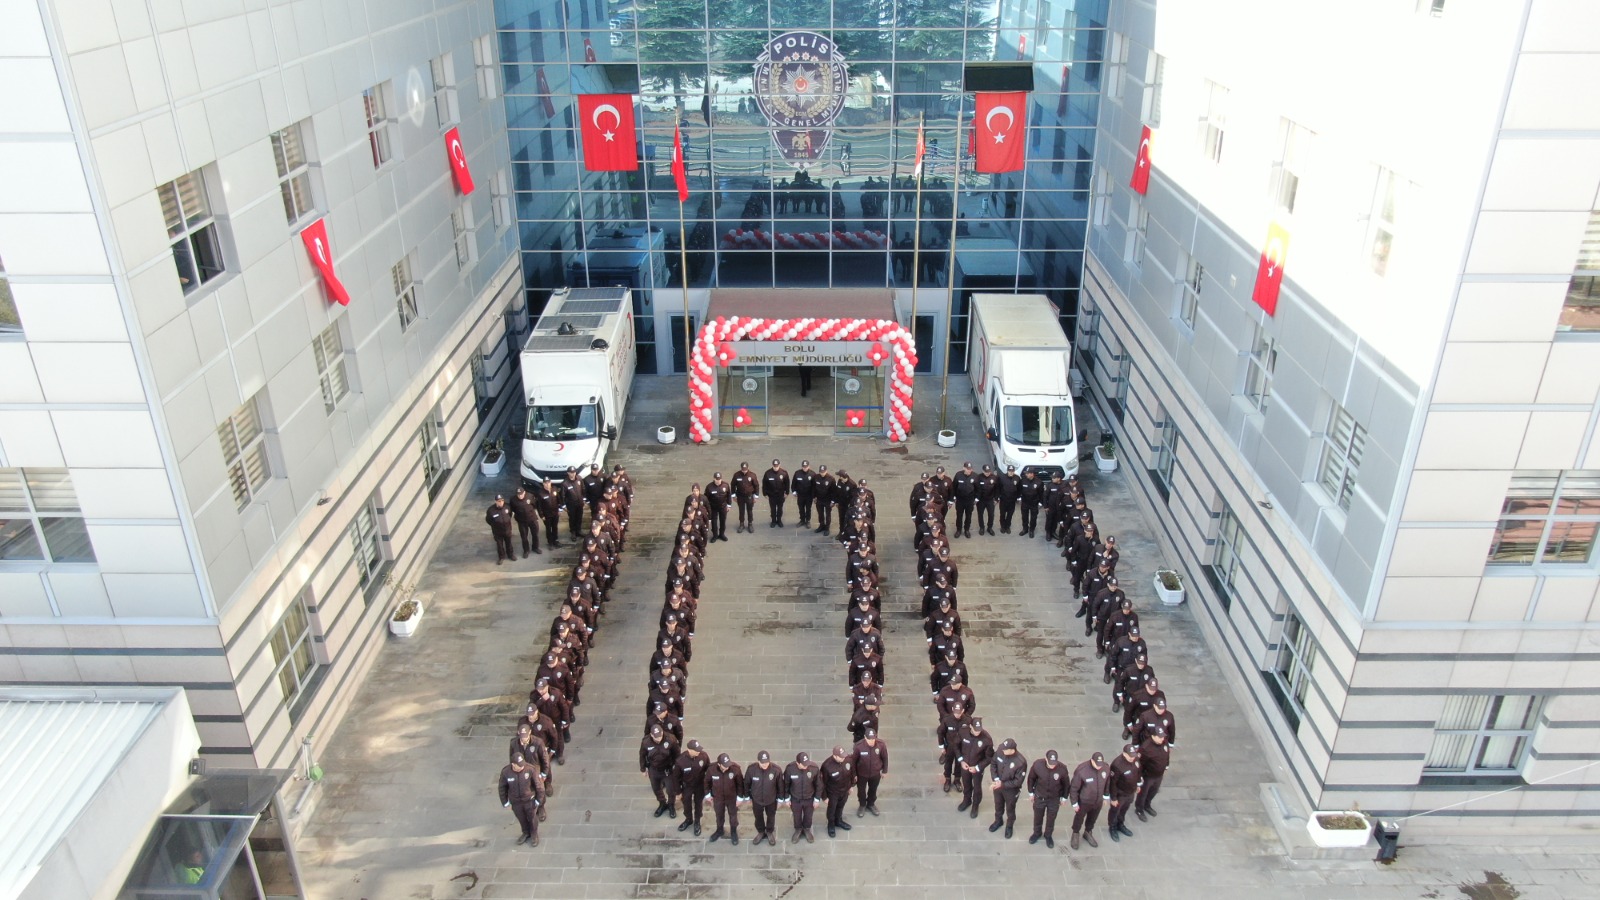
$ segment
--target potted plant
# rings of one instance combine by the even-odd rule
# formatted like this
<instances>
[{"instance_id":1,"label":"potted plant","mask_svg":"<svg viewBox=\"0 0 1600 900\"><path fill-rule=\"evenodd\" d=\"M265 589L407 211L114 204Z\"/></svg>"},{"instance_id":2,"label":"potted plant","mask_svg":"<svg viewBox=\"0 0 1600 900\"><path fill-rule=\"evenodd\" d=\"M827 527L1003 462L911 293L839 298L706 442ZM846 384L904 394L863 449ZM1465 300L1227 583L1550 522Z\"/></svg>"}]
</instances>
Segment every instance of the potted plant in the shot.
<instances>
[{"instance_id":1,"label":"potted plant","mask_svg":"<svg viewBox=\"0 0 1600 900\"><path fill-rule=\"evenodd\" d=\"M500 475L505 466L506 457L499 440L486 438L481 445L482 457L480 464L480 471L483 475L492 477Z\"/></svg>"},{"instance_id":2,"label":"potted plant","mask_svg":"<svg viewBox=\"0 0 1600 900\"><path fill-rule=\"evenodd\" d=\"M1118 462L1113 438L1108 432L1103 438L1102 443L1095 448L1094 454L1098 472L1107 473L1116 471L1118 467Z\"/></svg>"},{"instance_id":3,"label":"potted plant","mask_svg":"<svg viewBox=\"0 0 1600 900\"><path fill-rule=\"evenodd\" d=\"M1161 568L1156 571L1154 579L1154 587L1157 594L1162 603L1168 606L1176 606L1182 604L1185 598L1185 590L1182 575L1172 568Z\"/></svg>"},{"instance_id":4,"label":"potted plant","mask_svg":"<svg viewBox=\"0 0 1600 900\"><path fill-rule=\"evenodd\" d=\"M421 599L415 596L416 585L403 583L387 576L384 583L390 588L391 594L400 600L392 613L389 622L389 631L397 637L408 638L416 632L424 613L424 605Z\"/></svg>"},{"instance_id":5,"label":"potted plant","mask_svg":"<svg viewBox=\"0 0 1600 900\"><path fill-rule=\"evenodd\" d=\"M936 442L940 447L947 448L952 448L956 446L957 442L957 431L950 429L942 429L937 433Z\"/></svg>"},{"instance_id":6,"label":"potted plant","mask_svg":"<svg viewBox=\"0 0 1600 900\"><path fill-rule=\"evenodd\" d=\"M1359 848L1366 845L1372 833L1372 824L1366 815L1355 809L1342 811L1315 812L1308 818L1307 829L1314 844L1323 849L1346 848Z\"/></svg>"},{"instance_id":7,"label":"potted plant","mask_svg":"<svg viewBox=\"0 0 1600 900\"><path fill-rule=\"evenodd\" d=\"M674 426L662 426L657 429L657 439L659 444L671 444L675 442L676 436L676 432Z\"/></svg>"}]
</instances>

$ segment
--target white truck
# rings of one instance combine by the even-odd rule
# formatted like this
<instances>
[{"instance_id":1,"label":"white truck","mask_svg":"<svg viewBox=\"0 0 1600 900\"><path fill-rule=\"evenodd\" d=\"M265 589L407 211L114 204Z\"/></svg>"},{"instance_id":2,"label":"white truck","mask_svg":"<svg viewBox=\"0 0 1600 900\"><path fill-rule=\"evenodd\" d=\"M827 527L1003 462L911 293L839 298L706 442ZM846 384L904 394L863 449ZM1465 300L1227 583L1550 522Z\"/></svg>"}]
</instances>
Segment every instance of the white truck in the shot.
<instances>
[{"instance_id":1,"label":"white truck","mask_svg":"<svg viewBox=\"0 0 1600 900\"><path fill-rule=\"evenodd\" d=\"M1039 294L1005 294L975 293L970 300L971 309L968 371L974 394L974 408L992 445L997 471L1003 473L1006 466L1015 466L1018 476L1031 469L1044 480L1055 473L1072 474L1078 470L1079 444L1087 435L1077 433L1070 382L1071 346L1059 323L1057 310L1048 298Z\"/></svg>"},{"instance_id":2,"label":"white truck","mask_svg":"<svg viewBox=\"0 0 1600 900\"><path fill-rule=\"evenodd\" d=\"M520 477L524 485L548 477L560 480L570 466L584 472L591 463L604 463L608 450L620 435L636 364L636 344L630 290L622 287L561 289L553 293L521 352L520 363L527 410L521 449Z\"/></svg>"}]
</instances>

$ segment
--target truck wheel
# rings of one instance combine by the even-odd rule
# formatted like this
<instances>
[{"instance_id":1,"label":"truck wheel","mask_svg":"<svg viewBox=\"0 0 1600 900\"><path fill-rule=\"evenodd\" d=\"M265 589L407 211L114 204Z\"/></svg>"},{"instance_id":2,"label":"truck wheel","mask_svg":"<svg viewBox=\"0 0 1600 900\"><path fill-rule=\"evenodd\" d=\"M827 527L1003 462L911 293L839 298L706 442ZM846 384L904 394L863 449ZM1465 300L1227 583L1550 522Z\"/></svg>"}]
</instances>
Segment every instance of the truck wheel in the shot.
<instances>
[{"instance_id":1,"label":"truck wheel","mask_svg":"<svg viewBox=\"0 0 1600 900\"><path fill-rule=\"evenodd\" d=\"M978 406L974 403L972 410L973 415L979 415L979 410Z\"/></svg>"}]
</instances>

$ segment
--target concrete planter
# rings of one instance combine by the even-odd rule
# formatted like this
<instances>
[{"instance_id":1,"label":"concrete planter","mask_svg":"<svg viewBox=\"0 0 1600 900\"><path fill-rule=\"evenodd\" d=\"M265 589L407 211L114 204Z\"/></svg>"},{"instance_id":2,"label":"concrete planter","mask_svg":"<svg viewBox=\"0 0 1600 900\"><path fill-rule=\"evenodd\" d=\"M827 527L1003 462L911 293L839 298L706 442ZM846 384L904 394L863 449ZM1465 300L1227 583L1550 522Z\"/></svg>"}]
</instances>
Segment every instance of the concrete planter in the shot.
<instances>
[{"instance_id":1,"label":"concrete planter","mask_svg":"<svg viewBox=\"0 0 1600 900\"><path fill-rule=\"evenodd\" d=\"M1157 571L1153 579L1153 583L1156 594L1163 604L1169 606L1181 605L1185 598L1185 590L1183 586L1182 576L1173 570L1163 569ZM1164 583L1170 579L1178 585L1175 589L1169 587Z\"/></svg>"},{"instance_id":2,"label":"concrete planter","mask_svg":"<svg viewBox=\"0 0 1600 900\"><path fill-rule=\"evenodd\" d=\"M480 462L480 471L483 475L491 477L499 476L504 470L506 463L506 453L498 450L491 453L486 453Z\"/></svg>"},{"instance_id":3,"label":"concrete planter","mask_svg":"<svg viewBox=\"0 0 1600 900\"><path fill-rule=\"evenodd\" d=\"M395 618L399 611L398 607L389 620L389 629L392 635L402 638L410 638L417 630L424 613L424 604L419 600L414 600L415 608L413 614L404 620L399 620ZM402 603L402 607L406 604Z\"/></svg>"},{"instance_id":4,"label":"concrete planter","mask_svg":"<svg viewBox=\"0 0 1600 900\"><path fill-rule=\"evenodd\" d=\"M1314 812L1307 820L1307 830L1314 844L1323 849L1358 848L1365 846L1371 836L1372 830L1370 819L1358 811ZM1344 817L1352 816L1360 819L1363 824L1361 828L1343 829L1332 829L1323 827L1319 821L1325 817Z\"/></svg>"},{"instance_id":5,"label":"concrete planter","mask_svg":"<svg viewBox=\"0 0 1600 900\"><path fill-rule=\"evenodd\" d=\"M938 432L936 440L939 447L952 448L956 446L957 440L957 431L946 429Z\"/></svg>"},{"instance_id":6,"label":"concrete planter","mask_svg":"<svg viewBox=\"0 0 1600 900\"><path fill-rule=\"evenodd\" d=\"M657 429L657 441L661 444L673 444L676 439L676 432L674 427L670 426L663 426Z\"/></svg>"},{"instance_id":7,"label":"concrete planter","mask_svg":"<svg viewBox=\"0 0 1600 900\"><path fill-rule=\"evenodd\" d=\"M1115 472L1118 467L1118 461L1113 452L1108 454L1104 445L1095 446L1094 455L1098 471L1105 473Z\"/></svg>"}]
</instances>

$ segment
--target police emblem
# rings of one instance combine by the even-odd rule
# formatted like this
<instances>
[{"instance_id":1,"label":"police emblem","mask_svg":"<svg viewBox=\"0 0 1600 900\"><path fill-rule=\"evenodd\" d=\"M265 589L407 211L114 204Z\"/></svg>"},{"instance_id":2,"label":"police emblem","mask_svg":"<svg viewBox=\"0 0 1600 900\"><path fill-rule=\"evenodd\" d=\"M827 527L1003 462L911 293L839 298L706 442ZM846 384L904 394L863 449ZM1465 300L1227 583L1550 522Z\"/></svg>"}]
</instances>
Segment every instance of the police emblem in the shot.
<instances>
[{"instance_id":1,"label":"police emblem","mask_svg":"<svg viewBox=\"0 0 1600 900\"><path fill-rule=\"evenodd\" d=\"M832 125L844 106L847 81L847 69L844 59L831 40L815 32L793 31L778 36L767 42L755 65L754 89L756 102L773 129L773 140L783 157L798 166L820 157L830 138Z\"/></svg>"}]
</instances>

